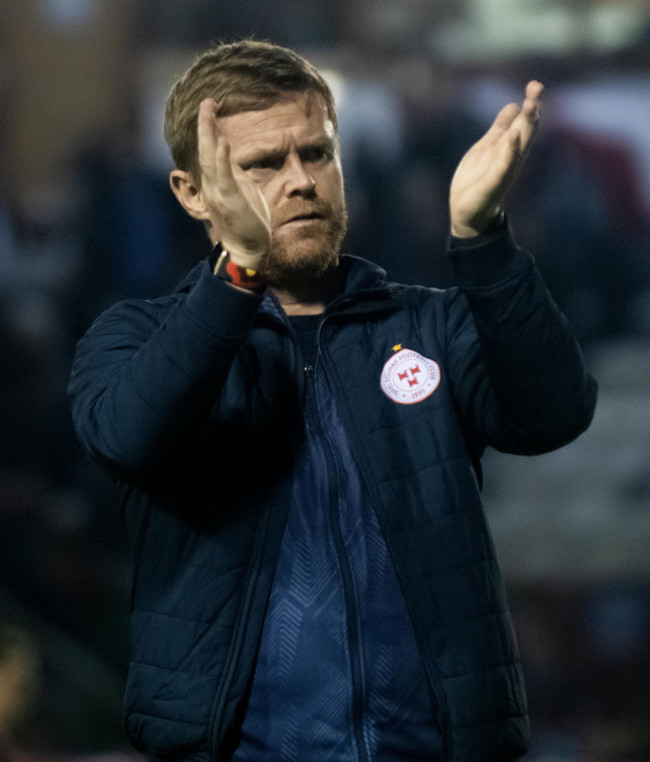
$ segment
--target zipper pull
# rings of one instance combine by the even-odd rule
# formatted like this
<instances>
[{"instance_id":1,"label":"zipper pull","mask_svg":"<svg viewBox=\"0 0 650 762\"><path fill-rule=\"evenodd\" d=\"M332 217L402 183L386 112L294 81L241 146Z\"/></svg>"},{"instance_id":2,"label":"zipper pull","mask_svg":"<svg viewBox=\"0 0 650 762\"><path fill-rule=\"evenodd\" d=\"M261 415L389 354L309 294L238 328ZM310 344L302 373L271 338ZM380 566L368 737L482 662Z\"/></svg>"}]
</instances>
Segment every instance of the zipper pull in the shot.
<instances>
[{"instance_id":1,"label":"zipper pull","mask_svg":"<svg viewBox=\"0 0 650 762\"><path fill-rule=\"evenodd\" d=\"M309 378L313 376L314 372L314 366L311 364L306 364L304 367L304 373L306 378Z\"/></svg>"}]
</instances>

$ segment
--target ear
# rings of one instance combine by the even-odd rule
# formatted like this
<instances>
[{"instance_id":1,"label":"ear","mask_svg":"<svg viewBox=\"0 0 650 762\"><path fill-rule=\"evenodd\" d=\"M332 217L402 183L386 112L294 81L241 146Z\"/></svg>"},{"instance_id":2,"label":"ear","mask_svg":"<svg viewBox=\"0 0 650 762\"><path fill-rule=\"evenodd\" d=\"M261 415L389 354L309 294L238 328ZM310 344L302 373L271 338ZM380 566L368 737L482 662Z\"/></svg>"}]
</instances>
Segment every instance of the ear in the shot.
<instances>
[{"instance_id":1,"label":"ear","mask_svg":"<svg viewBox=\"0 0 650 762\"><path fill-rule=\"evenodd\" d=\"M173 170L170 174L169 180L171 189L178 201L189 215L198 220L209 221L210 217L200 189L190 173L182 170Z\"/></svg>"}]
</instances>

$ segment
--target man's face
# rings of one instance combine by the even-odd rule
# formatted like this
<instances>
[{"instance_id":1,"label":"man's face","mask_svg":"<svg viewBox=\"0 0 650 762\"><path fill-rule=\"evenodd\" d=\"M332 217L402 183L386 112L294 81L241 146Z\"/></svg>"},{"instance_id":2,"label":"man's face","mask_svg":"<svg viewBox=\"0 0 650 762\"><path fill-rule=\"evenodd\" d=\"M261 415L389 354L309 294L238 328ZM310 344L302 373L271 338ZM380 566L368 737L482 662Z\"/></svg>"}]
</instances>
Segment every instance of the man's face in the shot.
<instances>
[{"instance_id":1,"label":"man's face","mask_svg":"<svg viewBox=\"0 0 650 762\"><path fill-rule=\"evenodd\" d=\"M347 217L342 174L337 139L322 98L315 94L293 93L265 110L244 112L219 119L220 130L230 143L230 155L235 177L245 176L257 185L266 200L271 217L272 238L268 276L270 284L280 288L320 275L336 266L341 243L346 231Z\"/></svg>"}]
</instances>

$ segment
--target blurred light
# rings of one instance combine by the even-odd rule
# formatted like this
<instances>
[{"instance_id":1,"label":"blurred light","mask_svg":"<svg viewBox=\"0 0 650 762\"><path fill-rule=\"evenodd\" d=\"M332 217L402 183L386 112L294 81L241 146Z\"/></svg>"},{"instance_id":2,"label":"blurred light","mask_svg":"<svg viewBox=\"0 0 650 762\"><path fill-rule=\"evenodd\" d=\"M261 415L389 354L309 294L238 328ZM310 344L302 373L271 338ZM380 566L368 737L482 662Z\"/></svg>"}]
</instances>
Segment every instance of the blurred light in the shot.
<instances>
[{"instance_id":1,"label":"blurred light","mask_svg":"<svg viewBox=\"0 0 650 762\"><path fill-rule=\"evenodd\" d=\"M39 13L45 24L67 29L85 27L96 19L98 15L98 0L39 0Z\"/></svg>"},{"instance_id":2,"label":"blurred light","mask_svg":"<svg viewBox=\"0 0 650 762\"><path fill-rule=\"evenodd\" d=\"M595 48L603 51L619 49L636 40L643 31L643 19L639 10L624 6L612 7L603 5L592 10L590 19L592 33L591 38Z\"/></svg>"},{"instance_id":3,"label":"blurred light","mask_svg":"<svg viewBox=\"0 0 650 762\"><path fill-rule=\"evenodd\" d=\"M613 7L596 5L590 8L575 8L569 3L530 0L521 3L514 0L471 0L466 18L440 25L430 37L430 45L435 52L450 60L498 60L524 54L564 54L582 50L616 50L636 42L641 36L648 13L630 4Z\"/></svg>"}]
</instances>

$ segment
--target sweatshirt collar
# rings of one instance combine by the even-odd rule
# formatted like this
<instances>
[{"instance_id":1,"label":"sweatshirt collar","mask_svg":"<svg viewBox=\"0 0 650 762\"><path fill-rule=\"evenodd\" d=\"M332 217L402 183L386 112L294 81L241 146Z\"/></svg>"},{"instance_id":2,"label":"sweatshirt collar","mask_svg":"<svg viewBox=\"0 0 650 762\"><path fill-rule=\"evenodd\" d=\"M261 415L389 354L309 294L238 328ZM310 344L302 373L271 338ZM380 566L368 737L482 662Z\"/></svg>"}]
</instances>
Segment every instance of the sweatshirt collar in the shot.
<instances>
[{"instance_id":1,"label":"sweatshirt collar","mask_svg":"<svg viewBox=\"0 0 650 762\"><path fill-rule=\"evenodd\" d=\"M340 294L327 305L324 316L328 317L332 315L365 314L371 312L393 310L399 307L398 301L392 299L390 289L386 280L386 274L384 270L373 263L359 257L348 255L341 255L339 265L343 275L343 287ZM273 295L267 292L262 303L260 311L283 320L284 313Z\"/></svg>"}]
</instances>

